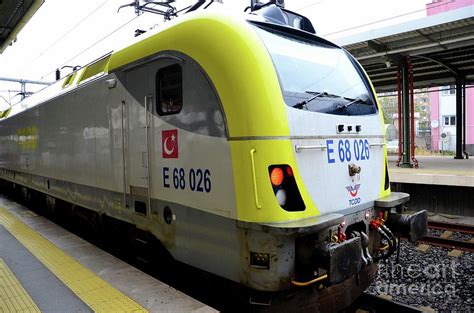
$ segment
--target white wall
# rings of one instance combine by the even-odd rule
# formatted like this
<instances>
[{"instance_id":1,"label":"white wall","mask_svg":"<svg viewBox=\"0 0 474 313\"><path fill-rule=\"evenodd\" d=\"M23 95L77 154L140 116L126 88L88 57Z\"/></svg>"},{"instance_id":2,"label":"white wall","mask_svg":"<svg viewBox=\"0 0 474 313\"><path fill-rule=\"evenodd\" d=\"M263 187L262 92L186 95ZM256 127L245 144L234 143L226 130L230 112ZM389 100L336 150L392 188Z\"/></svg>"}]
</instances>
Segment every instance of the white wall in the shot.
<instances>
[{"instance_id":1,"label":"white wall","mask_svg":"<svg viewBox=\"0 0 474 313\"><path fill-rule=\"evenodd\" d=\"M456 125L446 127L444 117L447 116L456 116L456 95L448 92L450 91L440 91L439 94L439 120L440 134L444 132L450 133L447 140L442 140L439 137L439 149L442 151L455 151L456 145ZM450 88L447 85L446 88Z\"/></svg>"}]
</instances>

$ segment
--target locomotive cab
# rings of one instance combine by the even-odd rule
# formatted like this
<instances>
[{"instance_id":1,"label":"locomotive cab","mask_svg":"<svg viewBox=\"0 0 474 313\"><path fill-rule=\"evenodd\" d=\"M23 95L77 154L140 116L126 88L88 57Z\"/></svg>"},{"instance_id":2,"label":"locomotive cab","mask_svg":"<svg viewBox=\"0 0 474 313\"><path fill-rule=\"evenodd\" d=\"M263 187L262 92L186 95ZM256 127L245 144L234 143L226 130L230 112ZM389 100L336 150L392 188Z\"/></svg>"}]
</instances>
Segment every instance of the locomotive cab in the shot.
<instances>
[{"instance_id":1,"label":"locomotive cab","mask_svg":"<svg viewBox=\"0 0 474 313\"><path fill-rule=\"evenodd\" d=\"M249 21L268 51L278 80L280 101L266 104L269 111L283 105L287 129L284 135L253 137L249 149L254 189L248 193L254 196L253 208L258 212L239 224L242 228L257 229L266 235L256 232L247 235L252 238L249 259L255 281L248 283L257 288L281 289L286 282L298 287L321 283L336 290L360 273L365 277L372 277L378 261L389 257L396 249L398 242L392 229L399 235L409 236L413 241L426 235L427 215L425 211L409 216L399 214L403 209L403 204L409 200L409 195L390 191L382 112L369 79L357 61L343 49L309 32L276 23L271 19ZM270 246L267 233L273 233L275 242L285 242L281 251L277 248L271 253L263 253ZM280 272L279 282L270 278L279 276L274 271L269 277L256 272L275 267ZM265 209L267 221L255 221ZM268 179L263 178L263 167L267 171ZM267 163L256 161L260 157L266 159ZM273 7L272 16L279 8ZM280 277L287 270L286 278ZM293 264L286 268L285 262ZM273 264L276 259L280 264Z\"/></svg>"},{"instance_id":2,"label":"locomotive cab","mask_svg":"<svg viewBox=\"0 0 474 313\"><path fill-rule=\"evenodd\" d=\"M152 90L167 80L166 71L180 65L183 96L178 110L165 114L152 110L152 146L149 151L156 157L151 161L151 215L159 224L159 228L149 223L142 226L156 236L176 259L237 282L254 290L269 292L284 292L307 286L322 284L328 288L327 296L339 292L351 294L338 307L348 306L372 281L378 260L389 257L395 250L397 243L395 236L387 226L392 220L393 228L414 238L426 231L426 212L410 217L395 215L409 198L406 194L390 193L382 113L370 81L358 62L340 47L306 30L294 28L280 19L269 18L267 12L279 17L277 6L266 6L262 15L257 11L244 17L225 11L194 12L180 22L173 22L162 31L112 55L109 68L117 73L124 67L130 77L122 78L130 95L129 101L144 114L148 114L147 93L142 91L142 76L149 80L151 100L158 109L162 102L160 92ZM198 96L206 89L212 97L212 112L201 111L210 107L209 97ZM198 192L199 172L209 187ZM325 302L321 295L313 295L310 302ZM168 145L168 133L176 138L176 146ZM161 220L162 212L168 212L165 222ZM137 63L136 70L128 64ZM171 153L171 148L180 153Z\"/></svg>"}]
</instances>

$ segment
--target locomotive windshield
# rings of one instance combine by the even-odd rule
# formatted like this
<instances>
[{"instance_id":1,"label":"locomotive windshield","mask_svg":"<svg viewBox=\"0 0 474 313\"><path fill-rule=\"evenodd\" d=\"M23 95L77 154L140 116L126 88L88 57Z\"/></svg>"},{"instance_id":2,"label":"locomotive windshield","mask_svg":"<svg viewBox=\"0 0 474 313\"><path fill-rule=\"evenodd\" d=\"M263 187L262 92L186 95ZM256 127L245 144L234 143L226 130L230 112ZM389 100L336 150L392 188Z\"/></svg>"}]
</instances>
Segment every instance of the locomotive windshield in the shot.
<instances>
[{"instance_id":1,"label":"locomotive windshield","mask_svg":"<svg viewBox=\"0 0 474 313\"><path fill-rule=\"evenodd\" d=\"M343 49L320 42L309 40L271 29L255 27L258 33L265 44L271 56L279 77L284 99L287 105L299 109L323 113L339 115L364 115L376 113L377 110L367 83L363 78L347 54Z\"/></svg>"}]
</instances>

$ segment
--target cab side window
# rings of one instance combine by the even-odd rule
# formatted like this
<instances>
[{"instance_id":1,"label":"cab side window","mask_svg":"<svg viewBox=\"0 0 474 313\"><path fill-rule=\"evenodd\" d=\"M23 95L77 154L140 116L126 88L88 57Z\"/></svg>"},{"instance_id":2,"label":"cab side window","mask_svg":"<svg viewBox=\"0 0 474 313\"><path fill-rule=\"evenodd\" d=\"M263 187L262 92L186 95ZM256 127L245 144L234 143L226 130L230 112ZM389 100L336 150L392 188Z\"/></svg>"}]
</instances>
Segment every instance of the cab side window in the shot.
<instances>
[{"instance_id":1,"label":"cab side window","mask_svg":"<svg viewBox=\"0 0 474 313\"><path fill-rule=\"evenodd\" d=\"M182 69L179 64L174 64L160 69L159 69L156 75L156 81L157 109L158 115L167 115L176 114L181 111L183 104L183 86Z\"/></svg>"}]
</instances>

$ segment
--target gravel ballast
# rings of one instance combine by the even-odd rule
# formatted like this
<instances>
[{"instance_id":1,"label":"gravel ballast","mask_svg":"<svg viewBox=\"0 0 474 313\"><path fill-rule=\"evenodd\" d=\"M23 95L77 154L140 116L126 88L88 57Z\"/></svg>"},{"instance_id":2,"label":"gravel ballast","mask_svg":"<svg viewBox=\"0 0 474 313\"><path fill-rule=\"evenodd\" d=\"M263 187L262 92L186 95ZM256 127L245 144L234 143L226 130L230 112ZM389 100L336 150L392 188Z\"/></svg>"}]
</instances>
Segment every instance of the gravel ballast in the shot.
<instances>
[{"instance_id":1,"label":"gravel ballast","mask_svg":"<svg viewBox=\"0 0 474 313\"><path fill-rule=\"evenodd\" d=\"M426 252L419 251L416 244L405 241L401 242L399 265L396 261L396 253L387 260L379 262L379 270L374 282L367 291L372 294L392 296L394 301L416 307L423 306L430 307L439 312L474 312L474 301L473 297L474 283L474 260L473 253L465 252L459 257L453 257L447 256L451 249L431 246Z\"/></svg>"}]
</instances>

